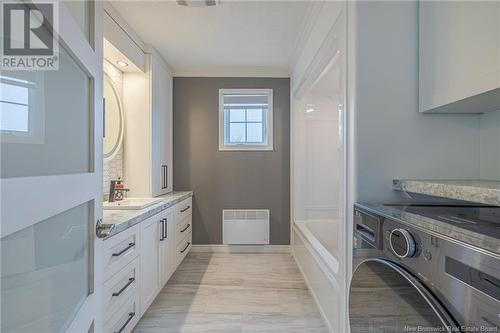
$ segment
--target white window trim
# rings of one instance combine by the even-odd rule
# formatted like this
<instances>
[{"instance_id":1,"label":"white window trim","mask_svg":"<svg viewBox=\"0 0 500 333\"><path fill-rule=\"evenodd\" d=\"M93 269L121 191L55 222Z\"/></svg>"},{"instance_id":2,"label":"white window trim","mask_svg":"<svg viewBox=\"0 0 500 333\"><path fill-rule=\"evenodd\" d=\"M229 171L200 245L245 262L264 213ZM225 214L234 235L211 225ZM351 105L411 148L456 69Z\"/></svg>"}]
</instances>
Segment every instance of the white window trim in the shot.
<instances>
[{"instance_id":1,"label":"white window trim","mask_svg":"<svg viewBox=\"0 0 500 333\"><path fill-rule=\"evenodd\" d=\"M273 140L273 89L219 89L219 151L274 151ZM268 109L266 121L266 128L267 144L258 145L260 144L253 145L247 144L225 144L224 135L225 137L224 110L224 94L253 94L266 94L268 97Z\"/></svg>"},{"instance_id":2,"label":"white window trim","mask_svg":"<svg viewBox=\"0 0 500 333\"><path fill-rule=\"evenodd\" d=\"M44 144L45 140L45 122L44 77L42 72L35 72L35 84L36 88L35 91L29 91L29 99L28 106L29 110L28 117L28 132L8 131L0 130L0 140L2 143L25 144Z\"/></svg>"}]
</instances>

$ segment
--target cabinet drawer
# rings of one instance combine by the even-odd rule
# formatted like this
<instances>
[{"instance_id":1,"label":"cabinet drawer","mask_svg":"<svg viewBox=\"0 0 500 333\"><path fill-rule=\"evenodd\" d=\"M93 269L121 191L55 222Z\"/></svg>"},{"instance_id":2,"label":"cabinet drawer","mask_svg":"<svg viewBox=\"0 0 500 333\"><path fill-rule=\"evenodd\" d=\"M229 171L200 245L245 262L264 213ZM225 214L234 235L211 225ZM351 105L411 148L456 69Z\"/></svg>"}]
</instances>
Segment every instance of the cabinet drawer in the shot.
<instances>
[{"instance_id":1,"label":"cabinet drawer","mask_svg":"<svg viewBox=\"0 0 500 333\"><path fill-rule=\"evenodd\" d=\"M192 197L190 197L180 202L175 205L175 216L176 224L178 224L182 222L186 216L188 216L192 214Z\"/></svg>"},{"instance_id":2,"label":"cabinet drawer","mask_svg":"<svg viewBox=\"0 0 500 333\"><path fill-rule=\"evenodd\" d=\"M137 257L120 271L114 275L104 284L103 293L103 310L106 318L110 318L116 311L125 306L127 301L131 298L138 298L139 288L140 283L139 280L139 257Z\"/></svg>"},{"instance_id":3,"label":"cabinet drawer","mask_svg":"<svg viewBox=\"0 0 500 333\"><path fill-rule=\"evenodd\" d=\"M176 252L177 262L177 266L181 262L190 250L192 246L192 234L190 231L189 234L182 240L177 245Z\"/></svg>"},{"instance_id":4,"label":"cabinet drawer","mask_svg":"<svg viewBox=\"0 0 500 333\"><path fill-rule=\"evenodd\" d=\"M175 241L176 245L184 239L188 234L192 232L192 216L190 215L185 218L180 222L182 223L177 224L176 229Z\"/></svg>"},{"instance_id":5,"label":"cabinet drawer","mask_svg":"<svg viewBox=\"0 0 500 333\"><path fill-rule=\"evenodd\" d=\"M139 241L138 224L104 241L104 258L103 262L104 266L104 279L105 281L122 269L133 260L136 258L140 250Z\"/></svg>"},{"instance_id":6,"label":"cabinet drawer","mask_svg":"<svg viewBox=\"0 0 500 333\"><path fill-rule=\"evenodd\" d=\"M119 310L109 318L104 318L105 322L104 327L104 333L130 333L140 319L139 307L139 303L135 297L131 297Z\"/></svg>"}]
</instances>

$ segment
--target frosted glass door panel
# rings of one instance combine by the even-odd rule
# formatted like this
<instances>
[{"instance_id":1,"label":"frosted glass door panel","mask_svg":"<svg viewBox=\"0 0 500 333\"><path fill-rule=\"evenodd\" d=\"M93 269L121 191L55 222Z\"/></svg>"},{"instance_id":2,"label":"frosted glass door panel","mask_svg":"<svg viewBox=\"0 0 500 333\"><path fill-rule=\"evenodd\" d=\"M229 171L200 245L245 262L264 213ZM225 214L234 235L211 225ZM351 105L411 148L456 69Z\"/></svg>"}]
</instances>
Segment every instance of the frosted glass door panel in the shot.
<instances>
[{"instance_id":1,"label":"frosted glass door panel","mask_svg":"<svg viewBox=\"0 0 500 333\"><path fill-rule=\"evenodd\" d=\"M91 90L91 79L60 44L59 70L47 71L2 71L0 75L0 146L1 155L0 174L1 178L71 174L92 172L90 165L93 143L90 136L91 115L93 111L90 104Z\"/></svg>"},{"instance_id":2,"label":"frosted glass door panel","mask_svg":"<svg viewBox=\"0 0 500 333\"><path fill-rule=\"evenodd\" d=\"M1 332L60 332L65 330L89 293L89 267L93 267L92 258L89 254L89 248L90 202L73 208L1 239Z\"/></svg>"}]
</instances>

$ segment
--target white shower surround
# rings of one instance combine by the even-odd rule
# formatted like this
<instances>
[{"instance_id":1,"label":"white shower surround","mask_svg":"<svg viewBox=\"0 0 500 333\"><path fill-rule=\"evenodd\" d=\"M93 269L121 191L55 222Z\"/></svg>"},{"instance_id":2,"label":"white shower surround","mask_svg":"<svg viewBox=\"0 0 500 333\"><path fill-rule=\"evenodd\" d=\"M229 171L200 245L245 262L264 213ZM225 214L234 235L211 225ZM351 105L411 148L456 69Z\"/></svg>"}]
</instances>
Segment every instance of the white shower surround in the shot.
<instances>
[{"instance_id":1,"label":"white shower surround","mask_svg":"<svg viewBox=\"0 0 500 333\"><path fill-rule=\"evenodd\" d=\"M345 105L347 96L346 77L346 36L345 3L325 3L314 6L309 20L313 22L309 28L310 38L304 43L306 52L296 61L292 78L293 105L292 120L292 228L291 238L293 255L328 327L330 332L344 332L348 329L347 316L347 296L348 236L349 214L346 203L347 176L345 172L347 164L347 118ZM339 85L331 88L328 75L337 77ZM317 86L330 88L325 91ZM332 17L338 17L332 23Z\"/></svg>"}]
</instances>

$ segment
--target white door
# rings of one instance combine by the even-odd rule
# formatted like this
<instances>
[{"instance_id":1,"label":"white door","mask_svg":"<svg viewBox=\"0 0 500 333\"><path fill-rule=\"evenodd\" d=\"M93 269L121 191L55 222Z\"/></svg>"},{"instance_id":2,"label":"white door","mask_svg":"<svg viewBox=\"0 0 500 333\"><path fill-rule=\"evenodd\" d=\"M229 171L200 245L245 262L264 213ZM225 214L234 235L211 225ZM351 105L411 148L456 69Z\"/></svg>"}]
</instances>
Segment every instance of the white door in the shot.
<instances>
[{"instance_id":1,"label":"white door","mask_svg":"<svg viewBox=\"0 0 500 333\"><path fill-rule=\"evenodd\" d=\"M56 2L53 19L45 18L59 36L57 57L59 62L58 70L1 70L0 147L1 227L0 232L1 254L1 332L90 332L101 328L100 307L101 266L100 262L102 241L95 237L95 224L102 216L102 64L101 2L97 1ZM31 9L36 10L43 3L34 0Z\"/></svg>"}]
</instances>

